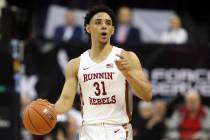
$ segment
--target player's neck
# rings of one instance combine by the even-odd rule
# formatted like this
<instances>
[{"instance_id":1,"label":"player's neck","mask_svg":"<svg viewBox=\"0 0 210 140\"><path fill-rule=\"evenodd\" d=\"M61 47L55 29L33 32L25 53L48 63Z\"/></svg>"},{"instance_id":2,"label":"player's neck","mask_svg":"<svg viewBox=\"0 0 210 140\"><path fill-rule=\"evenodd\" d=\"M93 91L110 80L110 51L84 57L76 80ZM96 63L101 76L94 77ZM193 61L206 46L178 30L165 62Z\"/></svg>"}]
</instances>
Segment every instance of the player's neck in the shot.
<instances>
[{"instance_id":1,"label":"player's neck","mask_svg":"<svg viewBox=\"0 0 210 140\"><path fill-rule=\"evenodd\" d=\"M100 62L100 59L104 59L108 56L112 49L112 45L111 47L110 43L104 44L98 44L94 43L96 44L92 44L90 51L90 56L92 59L96 59L96 61L99 60Z\"/></svg>"}]
</instances>

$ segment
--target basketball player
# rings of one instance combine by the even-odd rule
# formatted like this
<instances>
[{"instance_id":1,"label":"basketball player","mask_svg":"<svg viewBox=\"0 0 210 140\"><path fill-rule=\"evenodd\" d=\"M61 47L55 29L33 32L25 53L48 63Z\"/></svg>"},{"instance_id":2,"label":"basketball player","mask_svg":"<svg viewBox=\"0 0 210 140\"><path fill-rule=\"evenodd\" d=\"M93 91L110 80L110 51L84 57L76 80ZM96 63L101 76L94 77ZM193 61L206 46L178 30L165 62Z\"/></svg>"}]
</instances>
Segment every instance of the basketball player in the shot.
<instances>
[{"instance_id":1,"label":"basketball player","mask_svg":"<svg viewBox=\"0 0 210 140\"><path fill-rule=\"evenodd\" d=\"M123 50L110 44L110 38L114 31L116 23L114 16L113 11L106 7L102 6L99 6L90 10L85 17L85 23L84 21L85 30L89 35L91 42L91 48L82 54L77 58L71 60L67 66L65 83L60 97L55 104L56 111L60 114L67 112L72 106L76 92L77 84L79 84L81 91L81 98L83 122L80 136L80 140L132 140L132 129L130 123L131 115L132 111L130 106L131 96L128 92L130 87L138 97L146 101L150 101L152 96L151 90L151 86L144 74L139 60L135 53Z\"/></svg>"}]
</instances>

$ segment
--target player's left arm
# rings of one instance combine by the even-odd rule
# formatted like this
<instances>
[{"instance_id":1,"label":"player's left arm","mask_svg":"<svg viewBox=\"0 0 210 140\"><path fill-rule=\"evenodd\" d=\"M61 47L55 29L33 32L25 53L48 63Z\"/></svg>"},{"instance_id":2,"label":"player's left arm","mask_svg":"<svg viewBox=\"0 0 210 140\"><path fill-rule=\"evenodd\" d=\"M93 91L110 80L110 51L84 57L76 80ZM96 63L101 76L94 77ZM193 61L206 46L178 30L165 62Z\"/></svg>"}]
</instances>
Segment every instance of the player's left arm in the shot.
<instances>
[{"instance_id":1,"label":"player's left arm","mask_svg":"<svg viewBox=\"0 0 210 140\"><path fill-rule=\"evenodd\" d=\"M142 69L140 61L134 52L124 51L119 55L117 55L119 58L120 59L115 61L115 62L118 68L122 73L125 77L131 87L134 91L137 96L142 99L146 101L150 101L152 97L152 89L150 84L148 80L144 74Z\"/></svg>"}]
</instances>

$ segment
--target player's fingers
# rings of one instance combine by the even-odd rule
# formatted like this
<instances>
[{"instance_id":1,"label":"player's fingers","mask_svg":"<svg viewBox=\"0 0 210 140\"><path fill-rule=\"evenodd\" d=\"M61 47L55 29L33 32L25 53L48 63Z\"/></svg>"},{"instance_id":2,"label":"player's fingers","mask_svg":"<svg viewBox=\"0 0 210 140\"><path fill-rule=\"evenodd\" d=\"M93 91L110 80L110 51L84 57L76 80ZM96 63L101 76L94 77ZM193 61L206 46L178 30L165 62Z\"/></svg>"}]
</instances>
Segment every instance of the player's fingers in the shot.
<instances>
[{"instance_id":1,"label":"player's fingers","mask_svg":"<svg viewBox=\"0 0 210 140\"><path fill-rule=\"evenodd\" d=\"M120 65L122 61L121 60L117 60L115 61L116 65L120 66L118 65Z\"/></svg>"},{"instance_id":2,"label":"player's fingers","mask_svg":"<svg viewBox=\"0 0 210 140\"><path fill-rule=\"evenodd\" d=\"M123 66L125 62L121 61L118 61L120 67L124 67Z\"/></svg>"},{"instance_id":3,"label":"player's fingers","mask_svg":"<svg viewBox=\"0 0 210 140\"><path fill-rule=\"evenodd\" d=\"M39 98L37 99L35 100L37 101L42 101L44 99Z\"/></svg>"},{"instance_id":4,"label":"player's fingers","mask_svg":"<svg viewBox=\"0 0 210 140\"><path fill-rule=\"evenodd\" d=\"M128 61L121 61L119 62L120 66L127 66L129 64Z\"/></svg>"},{"instance_id":5,"label":"player's fingers","mask_svg":"<svg viewBox=\"0 0 210 140\"><path fill-rule=\"evenodd\" d=\"M120 61L117 61L116 59L115 63L118 69L121 70L122 68Z\"/></svg>"},{"instance_id":6,"label":"player's fingers","mask_svg":"<svg viewBox=\"0 0 210 140\"><path fill-rule=\"evenodd\" d=\"M115 60L120 64L124 63L122 64L127 63L129 62L125 59L121 59L119 60Z\"/></svg>"},{"instance_id":7,"label":"player's fingers","mask_svg":"<svg viewBox=\"0 0 210 140\"><path fill-rule=\"evenodd\" d=\"M121 59L125 59L124 58L122 55L118 54L115 55Z\"/></svg>"},{"instance_id":8,"label":"player's fingers","mask_svg":"<svg viewBox=\"0 0 210 140\"><path fill-rule=\"evenodd\" d=\"M122 70L126 70L127 69L127 65L123 64L121 64L121 68Z\"/></svg>"},{"instance_id":9,"label":"player's fingers","mask_svg":"<svg viewBox=\"0 0 210 140\"><path fill-rule=\"evenodd\" d=\"M49 102L45 99L43 99L39 98L35 101L47 102Z\"/></svg>"},{"instance_id":10,"label":"player's fingers","mask_svg":"<svg viewBox=\"0 0 210 140\"><path fill-rule=\"evenodd\" d=\"M115 63L118 69L120 69L121 66L119 61L115 61Z\"/></svg>"},{"instance_id":11,"label":"player's fingers","mask_svg":"<svg viewBox=\"0 0 210 140\"><path fill-rule=\"evenodd\" d=\"M55 108L55 104L48 103L50 104L47 105L51 108Z\"/></svg>"},{"instance_id":12,"label":"player's fingers","mask_svg":"<svg viewBox=\"0 0 210 140\"><path fill-rule=\"evenodd\" d=\"M120 70L124 70L124 67L121 66L117 68Z\"/></svg>"},{"instance_id":13,"label":"player's fingers","mask_svg":"<svg viewBox=\"0 0 210 140\"><path fill-rule=\"evenodd\" d=\"M122 60L121 65L128 65L129 64L128 61L123 61Z\"/></svg>"}]
</instances>

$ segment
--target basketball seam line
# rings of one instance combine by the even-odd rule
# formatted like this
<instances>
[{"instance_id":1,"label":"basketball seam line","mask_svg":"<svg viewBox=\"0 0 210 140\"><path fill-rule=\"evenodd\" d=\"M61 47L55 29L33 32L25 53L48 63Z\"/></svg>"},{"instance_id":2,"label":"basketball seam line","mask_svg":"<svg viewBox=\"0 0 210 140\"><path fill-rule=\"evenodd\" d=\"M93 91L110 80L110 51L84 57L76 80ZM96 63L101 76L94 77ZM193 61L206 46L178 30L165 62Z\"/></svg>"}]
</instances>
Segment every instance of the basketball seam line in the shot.
<instances>
[{"instance_id":1,"label":"basketball seam line","mask_svg":"<svg viewBox=\"0 0 210 140\"><path fill-rule=\"evenodd\" d=\"M31 106L31 108L33 108L35 112L39 114L44 121L45 119L46 124L47 122L48 127L52 128L50 127L52 127L49 123L42 115L42 114L39 113L35 108Z\"/></svg>"},{"instance_id":2,"label":"basketball seam line","mask_svg":"<svg viewBox=\"0 0 210 140\"><path fill-rule=\"evenodd\" d=\"M40 134L42 133L36 128L31 120L30 115L28 110L27 114L28 112L28 117L30 122L32 126L35 130L36 131Z\"/></svg>"}]
</instances>

